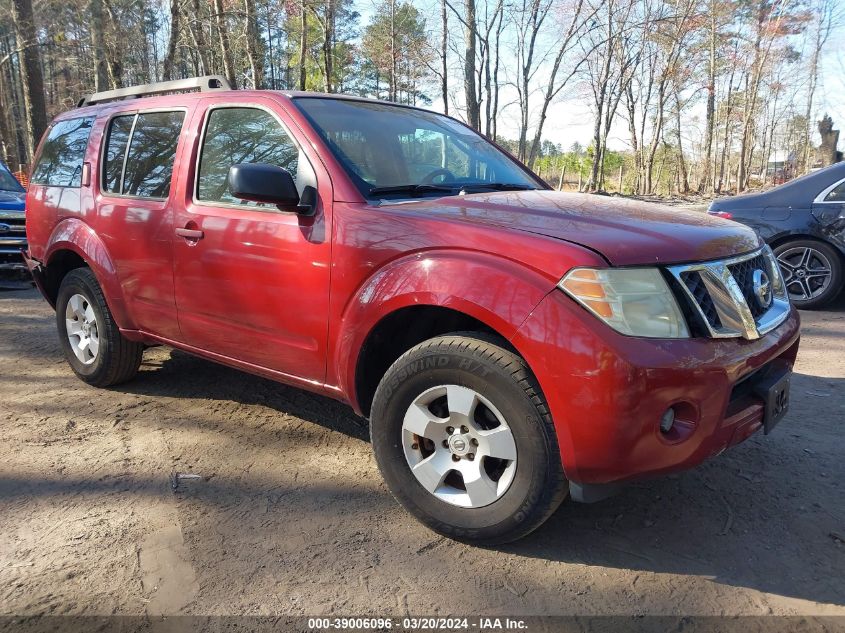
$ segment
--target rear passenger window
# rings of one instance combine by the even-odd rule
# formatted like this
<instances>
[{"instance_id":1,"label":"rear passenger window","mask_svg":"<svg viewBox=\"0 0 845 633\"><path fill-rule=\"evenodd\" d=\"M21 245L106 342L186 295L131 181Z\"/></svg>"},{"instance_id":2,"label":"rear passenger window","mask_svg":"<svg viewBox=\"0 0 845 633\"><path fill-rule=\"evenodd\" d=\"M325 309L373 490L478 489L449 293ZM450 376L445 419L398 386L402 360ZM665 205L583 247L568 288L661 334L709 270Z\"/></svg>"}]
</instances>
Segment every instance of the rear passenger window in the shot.
<instances>
[{"instance_id":1,"label":"rear passenger window","mask_svg":"<svg viewBox=\"0 0 845 633\"><path fill-rule=\"evenodd\" d=\"M256 203L235 198L228 188L228 173L231 166L241 163L267 163L289 170L294 179L301 194L305 184L313 184L313 173L304 155L300 161L300 151L278 121L268 112L255 108L229 107L211 110L208 116L201 153L197 189L197 200L252 206L261 206Z\"/></svg>"},{"instance_id":2,"label":"rear passenger window","mask_svg":"<svg viewBox=\"0 0 845 633\"><path fill-rule=\"evenodd\" d=\"M93 122L93 117L87 117L60 121L52 126L44 143L40 156L32 174L31 183L36 184L54 186L79 187L81 183L82 169L88 141Z\"/></svg>"},{"instance_id":3,"label":"rear passenger window","mask_svg":"<svg viewBox=\"0 0 845 633\"><path fill-rule=\"evenodd\" d=\"M112 193L138 197L164 199L169 195L176 149L184 118L184 111L141 113L136 115L116 117L110 122L102 170L104 191Z\"/></svg>"}]
</instances>

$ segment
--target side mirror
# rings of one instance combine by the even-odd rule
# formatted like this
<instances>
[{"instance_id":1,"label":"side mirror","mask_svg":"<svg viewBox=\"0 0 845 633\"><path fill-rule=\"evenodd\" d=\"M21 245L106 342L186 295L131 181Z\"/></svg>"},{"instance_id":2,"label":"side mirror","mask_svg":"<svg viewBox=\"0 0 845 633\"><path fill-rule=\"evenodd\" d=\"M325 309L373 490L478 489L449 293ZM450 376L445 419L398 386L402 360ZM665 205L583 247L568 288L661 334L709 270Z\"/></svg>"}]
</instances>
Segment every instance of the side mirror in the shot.
<instances>
[{"instance_id":1,"label":"side mirror","mask_svg":"<svg viewBox=\"0 0 845 633\"><path fill-rule=\"evenodd\" d=\"M291 173L278 166L260 163L244 163L232 166L228 173L228 182L231 193L238 198L255 202L273 204L283 207L297 206L301 200Z\"/></svg>"}]
</instances>

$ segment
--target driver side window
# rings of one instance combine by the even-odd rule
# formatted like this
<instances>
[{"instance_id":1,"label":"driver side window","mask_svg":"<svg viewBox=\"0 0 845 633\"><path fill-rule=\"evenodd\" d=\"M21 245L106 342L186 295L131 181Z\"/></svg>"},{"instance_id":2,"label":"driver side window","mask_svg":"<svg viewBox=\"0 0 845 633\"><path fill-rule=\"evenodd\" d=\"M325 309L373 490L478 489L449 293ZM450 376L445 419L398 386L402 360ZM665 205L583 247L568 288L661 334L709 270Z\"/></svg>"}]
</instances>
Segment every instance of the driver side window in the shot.
<instances>
[{"instance_id":1,"label":"driver side window","mask_svg":"<svg viewBox=\"0 0 845 633\"><path fill-rule=\"evenodd\" d=\"M197 200L270 209L274 206L239 199L232 195L228 185L228 171L233 165L243 163L265 163L284 168L292 174L300 195L305 185L316 185L313 172L307 160L282 126L269 112L257 108L245 107L225 107L211 110L207 117L198 171L196 194Z\"/></svg>"}]
</instances>

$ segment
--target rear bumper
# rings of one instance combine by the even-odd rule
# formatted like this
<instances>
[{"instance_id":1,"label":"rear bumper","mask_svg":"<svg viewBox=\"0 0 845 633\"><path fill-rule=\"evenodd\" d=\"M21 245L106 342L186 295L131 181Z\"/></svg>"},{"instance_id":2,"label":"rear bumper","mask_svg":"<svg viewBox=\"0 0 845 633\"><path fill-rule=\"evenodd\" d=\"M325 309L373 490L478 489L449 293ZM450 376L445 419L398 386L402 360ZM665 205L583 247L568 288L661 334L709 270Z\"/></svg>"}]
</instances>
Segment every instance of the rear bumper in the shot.
<instances>
[{"instance_id":1,"label":"rear bumper","mask_svg":"<svg viewBox=\"0 0 845 633\"><path fill-rule=\"evenodd\" d=\"M525 357L540 382L553 417L565 472L572 482L587 484L602 484L641 478L690 468L746 439L762 427L763 402L742 386L743 380L772 363L791 368L798 350L799 318L794 308L785 322L758 340L696 338L679 340L631 338L618 334L573 303L564 293L553 292L541 302L512 341ZM664 435L659 429L660 418L670 405L676 409L678 419L672 432Z\"/></svg>"},{"instance_id":2,"label":"rear bumper","mask_svg":"<svg viewBox=\"0 0 845 633\"><path fill-rule=\"evenodd\" d=\"M28 251L22 251L21 255L26 268L29 272L33 281L40 292L50 305L55 308L54 303L45 289L45 270L41 262L30 257Z\"/></svg>"}]
</instances>

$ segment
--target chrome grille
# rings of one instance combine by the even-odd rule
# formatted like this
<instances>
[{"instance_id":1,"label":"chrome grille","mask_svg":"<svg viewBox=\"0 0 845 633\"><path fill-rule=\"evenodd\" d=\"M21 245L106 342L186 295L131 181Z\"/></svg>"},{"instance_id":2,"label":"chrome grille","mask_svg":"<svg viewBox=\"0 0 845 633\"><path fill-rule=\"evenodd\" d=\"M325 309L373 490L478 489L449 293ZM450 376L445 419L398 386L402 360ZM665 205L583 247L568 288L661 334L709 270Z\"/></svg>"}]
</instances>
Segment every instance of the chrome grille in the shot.
<instances>
[{"instance_id":1,"label":"chrome grille","mask_svg":"<svg viewBox=\"0 0 845 633\"><path fill-rule=\"evenodd\" d=\"M26 238L25 217L21 211L0 211L0 271L5 271L11 269L26 269L21 256L21 250L26 248Z\"/></svg>"},{"instance_id":2,"label":"chrome grille","mask_svg":"<svg viewBox=\"0 0 845 633\"><path fill-rule=\"evenodd\" d=\"M767 271L765 257L761 254L751 259L742 261L728 266L729 270L739 286L750 310L755 319L759 318L766 310L756 301L753 289L753 272L758 269Z\"/></svg>"},{"instance_id":3,"label":"chrome grille","mask_svg":"<svg viewBox=\"0 0 845 633\"><path fill-rule=\"evenodd\" d=\"M700 274L696 271L682 272L680 277L689 293L691 294L695 305L701 312L706 322L711 326L715 328L722 327L713 301L708 292Z\"/></svg>"},{"instance_id":4,"label":"chrome grille","mask_svg":"<svg viewBox=\"0 0 845 633\"><path fill-rule=\"evenodd\" d=\"M755 252L723 260L668 267L669 271L680 283L693 310L701 317L709 336L717 338L742 337L755 340L787 319L790 308L785 286L774 255L767 245ZM771 302L767 305L757 296L754 279L755 271L760 271L769 281L771 292Z\"/></svg>"}]
</instances>

